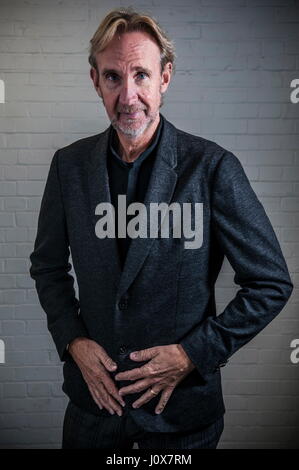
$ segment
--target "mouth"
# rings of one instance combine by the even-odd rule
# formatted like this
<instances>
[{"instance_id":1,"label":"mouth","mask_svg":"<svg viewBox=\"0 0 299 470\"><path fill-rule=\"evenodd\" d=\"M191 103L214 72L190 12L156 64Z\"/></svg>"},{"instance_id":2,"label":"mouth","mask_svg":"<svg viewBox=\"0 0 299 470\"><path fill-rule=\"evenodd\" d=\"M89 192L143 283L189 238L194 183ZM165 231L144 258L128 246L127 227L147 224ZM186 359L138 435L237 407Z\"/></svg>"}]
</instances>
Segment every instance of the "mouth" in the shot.
<instances>
[{"instance_id":1,"label":"mouth","mask_svg":"<svg viewBox=\"0 0 299 470\"><path fill-rule=\"evenodd\" d=\"M130 113L122 112L118 112L118 118L131 119L138 119L140 117L141 113L144 113L144 110L140 110Z\"/></svg>"}]
</instances>

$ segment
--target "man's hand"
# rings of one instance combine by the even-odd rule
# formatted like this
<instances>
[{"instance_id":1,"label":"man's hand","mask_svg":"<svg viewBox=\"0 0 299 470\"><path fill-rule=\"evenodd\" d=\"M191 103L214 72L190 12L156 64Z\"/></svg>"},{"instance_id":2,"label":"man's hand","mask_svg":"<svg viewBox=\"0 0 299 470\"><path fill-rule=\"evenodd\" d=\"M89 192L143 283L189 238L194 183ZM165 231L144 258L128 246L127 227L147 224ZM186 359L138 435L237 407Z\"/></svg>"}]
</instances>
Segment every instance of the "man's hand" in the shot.
<instances>
[{"instance_id":1,"label":"man's hand","mask_svg":"<svg viewBox=\"0 0 299 470\"><path fill-rule=\"evenodd\" d=\"M180 344L174 344L172 345L158 346L135 352L136 356L131 353L130 358L136 361L144 361L149 359L150 361L141 367L119 373L115 376L115 380L129 380L142 379L129 386L123 387L118 391L120 395L139 392L145 389L149 389L131 405L135 408L137 408L150 400L162 390L161 398L155 410L157 414L162 412L174 389L179 382L196 367L189 358Z\"/></svg>"},{"instance_id":2,"label":"man's hand","mask_svg":"<svg viewBox=\"0 0 299 470\"><path fill-rule=\"evenodd\" d=\"M85 381L94 400L101 409L104 407L106 409L113 415L115 410L120 417L122 414L122 410L117 401L125 407L125 403L119 394L119 392L114 382L107 371L115 371L117 367L113 360L109 357L104 348L94 341L87 338L80 337L71 342L68 350L79 367Z\"/></svg>"}]
</instances>

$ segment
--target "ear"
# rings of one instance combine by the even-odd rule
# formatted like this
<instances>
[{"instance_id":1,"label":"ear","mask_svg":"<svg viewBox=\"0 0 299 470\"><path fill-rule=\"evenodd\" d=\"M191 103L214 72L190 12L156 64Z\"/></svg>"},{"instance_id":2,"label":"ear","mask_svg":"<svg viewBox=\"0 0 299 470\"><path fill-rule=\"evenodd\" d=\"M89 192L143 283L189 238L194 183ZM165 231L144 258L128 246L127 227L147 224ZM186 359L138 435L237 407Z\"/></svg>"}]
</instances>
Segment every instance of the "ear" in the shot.
<instances>
[{"instance_id":1,"label":"ear","mask_svg":"<svg viewBox=\"0 0 299 470\"><path fill-rule=\"evenodd\" d=\"M99 97L102 98L102 95L99 83L99 74L97 69L93 67L91 67L90 72L90 78L92 79L94 87Z\"/></svg>"},{"instance_id":2,"label":"ear","mask_svg":"<svg viewBox=\"0 0 299 470\"><path fill-rule=\"evenodd\" d=\"M165 64L164 69L162 73L161 80L161 84L160 89L161 93L165 93L169 85L171 79L173 67L171 62L167 62L169 63Z\"/></svg>"}]
</instances>

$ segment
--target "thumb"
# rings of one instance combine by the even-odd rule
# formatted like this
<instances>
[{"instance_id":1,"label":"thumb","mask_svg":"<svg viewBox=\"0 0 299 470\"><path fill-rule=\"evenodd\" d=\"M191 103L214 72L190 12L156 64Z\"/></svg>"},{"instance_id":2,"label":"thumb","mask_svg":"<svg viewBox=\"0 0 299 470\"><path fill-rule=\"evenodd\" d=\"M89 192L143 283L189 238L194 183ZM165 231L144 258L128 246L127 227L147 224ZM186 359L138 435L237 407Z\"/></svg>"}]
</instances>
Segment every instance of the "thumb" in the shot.
<instances>
[{"instance_id":1,"label":"thumb","mask_svg":"<svg viewBox=\"0 0 299 470\"><path fill-rule=\"evenodd\" d=\"M157 353L157 349L155 348L150 348L142 350L131 352L130 354L130 358L133 360L139 361L143 361L148 360L154 357Z\"/></svg>"},{"instance_id":2,"label":"thumb","mask_svg":"<svg viewBox=\"0 0 299 470\"><path fill-rule=\"evenodd\" d=\"M117 365L109 356L109 355L102 351L101 356L101 361L104 366L108 371L112 371L116 370L117 366Z\"/></svg>"}]
</instances>

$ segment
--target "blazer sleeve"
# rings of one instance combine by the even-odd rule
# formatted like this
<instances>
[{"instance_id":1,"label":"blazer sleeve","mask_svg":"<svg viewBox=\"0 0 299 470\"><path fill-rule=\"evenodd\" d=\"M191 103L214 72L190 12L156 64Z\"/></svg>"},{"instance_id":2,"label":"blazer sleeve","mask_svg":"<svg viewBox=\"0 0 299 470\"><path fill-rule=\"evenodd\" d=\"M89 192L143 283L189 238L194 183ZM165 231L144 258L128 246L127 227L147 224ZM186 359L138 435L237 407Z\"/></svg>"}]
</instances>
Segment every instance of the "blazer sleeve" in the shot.
<instances>
[{"instance_id":1,"label":"blazer sleeve","mask_svg":"<svg viewBox=\"0 0 299 470\"><path fill-rule=\"evenodd\" d=\"M66 348L67 344L77 337L88 337L88 333L79 315L80 311L79 302L75 295L74 278L69 273L72 267L69 261L70 254L68 236L59 178L58 161L59 151L56 151L52 159L41 203L38 221L37 233L33 251L30 255L30 276L34 279L40 303L47 316L47 327L52 336L61 361L65 361L69 353Z\"/></svg>"},{"instance_id":2,"label":"blazer sleeve","mask_svg":"<svg viewBox=\"0 0 299 470\"><path fill-rule=\"evenodd\" d=\"M263 207L252 188L243 168L237 157L226 150L217 165L214 176L211 198L211 220L212 228L224 254L228 259L235 272L234 282L241 287L222 313L217 316L209 316L185 336L180 342L185 351L203 378L208 381L209 374L214 373L227 362L231 355L248 342L279 314L290 296L293 288L287 266L278 241L269 219Z\"/></svg>"}]
</instances>

